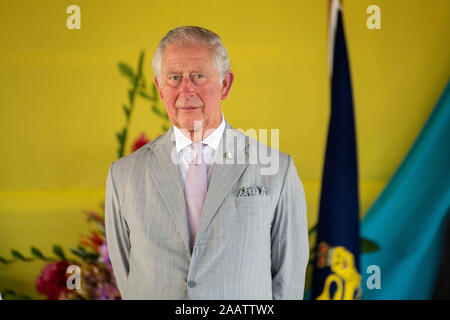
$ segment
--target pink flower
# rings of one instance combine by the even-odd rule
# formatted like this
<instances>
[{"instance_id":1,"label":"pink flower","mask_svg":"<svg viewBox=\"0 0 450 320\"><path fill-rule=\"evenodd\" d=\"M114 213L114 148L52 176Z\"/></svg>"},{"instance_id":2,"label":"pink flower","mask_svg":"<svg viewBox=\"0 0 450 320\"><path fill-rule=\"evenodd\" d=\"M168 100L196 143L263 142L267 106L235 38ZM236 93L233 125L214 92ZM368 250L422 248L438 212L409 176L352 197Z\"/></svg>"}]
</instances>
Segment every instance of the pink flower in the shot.
<instances>
[{"instance_id":1,"label":"pink flower","mask_svg":"<svg viewBox=\"0 0 450 320\"><path fill-rule=\"evenodd\" d=\"M106 284L96 288L96 299L99 300L115 300L120 299L120 295L118 290L114 285L110 284Z\"/></svg>"},{"instance_id":2,"label":"pink flower","mask_svg":"<svg viewBox=\"0 0 450 320\"><path fill-rule=\"evenodd\" d=\"M107 265L110 265L110 259L109 257L107 244L105 241L99 248L99 255L100 253L99 261Z\"/></svg>"},{"instance_id":3,"label":"pink flower","mask_svg":"<svg viewBox=\"0 0 450 320\"><path fill-rule=\"evenodd\" d=\"M62 293L66 293L69 289L67 287L66 282L67 280L66 275L66 271L69 265L67 261L59 261L46 264L43 269L40 276L36 279L36 283L37 291L42 294L46 295L49 300L58 300Z\"/></svg>"}]
</instances>

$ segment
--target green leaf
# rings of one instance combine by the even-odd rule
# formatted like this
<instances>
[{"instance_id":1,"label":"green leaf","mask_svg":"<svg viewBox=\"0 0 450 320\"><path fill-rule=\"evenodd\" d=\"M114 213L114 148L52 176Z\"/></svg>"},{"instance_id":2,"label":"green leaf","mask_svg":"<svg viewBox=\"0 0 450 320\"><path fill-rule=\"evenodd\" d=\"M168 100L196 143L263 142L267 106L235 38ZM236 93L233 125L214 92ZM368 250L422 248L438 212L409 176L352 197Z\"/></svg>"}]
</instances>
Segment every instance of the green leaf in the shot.
<instances>
[{"instance_id":1,"label":"green leaf","mask_svg":"<svg viewBox=\"0 0 450 320\"><path fill-rule=\"evenodd\" d=\"M120 144L121 143L123 142L123 137L122 132L118 132L117 134L116 132L116 136Z\"/></svg>"},{"instance_id":2,"label":"green leaf","mask_svg":"<svg viewBox=\"0 0 450 320\"><path fill-rule=\"evenodd\" d=\"M32 298L22 293L16 293L14 290L10 289L6 289L2 291L2 295L5 300L8 296L8 299L11 295L14 299L23 300L32 300Z\"/></svg>"},{"instance_id":3,"label":"green leaf","mask_svg":"<svg viewBox=\"0 0 450 320\"><path fill-rule=\"evenodd\" d=\"M361 253L367 253L374 252L380 250L380 249L379 245L375 242L371 240L364 238L361 237Z\"/></svg>"},{"instance_id":4,"label":"green leaf","mask_svg":"<svg viewBox=\"0 0 450 320\"><path fill-rule=\"evenodd\" d=\"M118 137L118 141L122 144L124 144L126 136L126 128L125 128L120 132L116 133L117 139Z\"/></svg>"},{"instance_id":5,"label":"green leaf","mask_svg":"<svg viewBox=\"0 0 450 320\"><path fill-rule=\"evenodd\" d=\"M142 74L142 68L145 55L145 51L142 51L139 58L138 67L138 76L139 78Z\"/></svg>"},{"instance_id":6,"label":"green leaf","mask_svg":"<svg viewBox=\"0 0 450 320\"><path fill-rule=\"evenodd\" d=\"M141 97L142 97L148 100L153 101L153 98L144 92L142 91L139 92L139 93Z\"/></svg>"},{"instance_id":7,"label":"green leaf","mask_svg":"<svg viewBox=\"0 0 450 320\"><path fill-rule=\"evenodd\" d=\"M34 247L31 247L31 251L32 255L39 259L40 259L45 261L50 260L48 259L44 256L40 250Z\"/></svg>"},{"instance_id":8,"label":"green leaf","mask_svg":"<svg viewBox=\"0 0 450 320\"><path fill-rule=\"evenodd\" d=\"M153 83L152 88L152 92L155 103L156 102L158 97L158 93L157 88L155 83Z\"/></svg>"},{"instance_id":9,"label":"green leaf","mask_svg":"<svg viewBox=\"0 0 450 320\"><path fill-rule=\"evenodd\" d=\"M131 90L131 88L128 92L128 96L130 104L131 105L133 105L134 102L135 90Z\"/></svg>"},{"instance_id":10,"label":"green leaf","mask_svg":"<svg viewBox=\"0 0 450 320\"><path fill-rule=\"evenodd\" d=\"M152 111L159 116L163 116L162 115L159 109L154 105L152 105Z\"/></svg>"},{"instance_id":11,"label":"green leaf","mask_svg":"<svg viewBox=\"0 0 450 320\"><path fill-rule=\"evenodd\" d=\"M131 67L125 63L119 63L118 66L119 69L122 74L123 75L129 78L133 81L134 81L135 77L134 73Z\"/></svg>"},{"instance_id":12,"label":"green leaf","mask_svg":"<svg viewBox=\"0 0 450 320\"><path fill-rule=\"evenodd\" d=\"M130 116L130 112L131 112L129 108L124 104L123 103L122 107L127 118Z\"/></svg>"},{"instance_id":13,"label":"green leaf","mask_svg":"<svg viewBox=\"0 0 450 320\"><path fill-rule=\"evenodd\" d=\"M17 296L17 295L14 290L10 289L4 289L6 290L2 291L3 298L4 298L10 295L13 296Z\"/></svg>"},{"instance_id":14,"label":"green leaf","mask_svg":"<svg viewBox=\"0 0 450 320\"><path fill-rule=\"evenodd\" d=\"M311 228L308 232L309 235L317 231L318 224L317 226L317 224L312 227Z\"/></svg>"},{"instance_id":15,"label":"green leaf","mask_svg":"<svg viewBox=\"0 0 450 320\"><path fill-rule=\"evenodd\" d=\"M86 259L85 254L82 252L76 249L70 249L70 251L74 254L78 256L84 260Z\"/></svg>"},{"instance_id":16,"label":"green leaf","mask_svg":"<svg viewBox=\"0 0 450 320\"><path fill-rule=\"evenodd\" d=\"M34 259L24 257L21 253L15 250L11 250L11 253L14 258L24 261L30 261Z\"/></svg>"},{"instance_id":17,"label":"green leaf","mask_svg":"<svg viewBox=\"0 0 450 320\"><path fill-rule=\"evenodd\" d=\"M71 252L76 255L80 257L84 260L94 260L98 259L99 255L97 254L86 251L85 249L79 246L78 245L78 249L70 249Z\"/></svg>"},{"instance_id":18,"label":"green leaf","mask_svg":"<svg viewBox=\"0 0 450 320\"><path fill-rule=\"evenodd\" d=\"M77 246L78 250L85 252L87 252L85 248L83 246L79 245Z\"/></svg>"},{"instance_id":19,"label":"green leaf","mask_svg":"<svg viewBox=\"0 0 450 320\"><path fill-rule=\"evenodd\" d=\"M141 75L141 80L139 84L140 85L139 88L141 89L145 89L146 87L146 80L144 74Z\"/></svg>"},{"instance_id":20,"label":"green leaf","mask_svg":"<svg viewBox=\"0 0 450 320\"><path fill-rule=\"evenodd\" d=\"M67 259L61 246L57 245L53 245L53 253L58 257L65 261L67 260Z\"/></svg>"},{"instance_id":21,"label":"green leaf","mask_svg":"<svg viewBox=\"0 0 450 320\"><path fill-rule=\"evenodd\" d=\"M8 264L12 261L7 260L0 256L0 262L4 264Z\"/></svg>"}]
</instances>

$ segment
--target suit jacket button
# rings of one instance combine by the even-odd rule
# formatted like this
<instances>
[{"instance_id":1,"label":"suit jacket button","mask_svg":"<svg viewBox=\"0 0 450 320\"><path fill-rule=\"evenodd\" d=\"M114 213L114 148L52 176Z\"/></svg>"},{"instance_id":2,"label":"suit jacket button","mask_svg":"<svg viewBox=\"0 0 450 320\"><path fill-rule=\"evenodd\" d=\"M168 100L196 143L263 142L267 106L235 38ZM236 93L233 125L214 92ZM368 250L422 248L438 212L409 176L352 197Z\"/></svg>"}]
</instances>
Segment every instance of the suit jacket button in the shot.
<instances>
[{"instance_id":1,"label":"suit jacket button","mask_svg":"<svg viewBox=\"0 0 450 320\"><path fill-rule=\"evenodd\" d=\"M188 282L188 286L191 288L195 287L196 283L196 282L191 280L189 281Z\"/></svg>"}]
</instances>

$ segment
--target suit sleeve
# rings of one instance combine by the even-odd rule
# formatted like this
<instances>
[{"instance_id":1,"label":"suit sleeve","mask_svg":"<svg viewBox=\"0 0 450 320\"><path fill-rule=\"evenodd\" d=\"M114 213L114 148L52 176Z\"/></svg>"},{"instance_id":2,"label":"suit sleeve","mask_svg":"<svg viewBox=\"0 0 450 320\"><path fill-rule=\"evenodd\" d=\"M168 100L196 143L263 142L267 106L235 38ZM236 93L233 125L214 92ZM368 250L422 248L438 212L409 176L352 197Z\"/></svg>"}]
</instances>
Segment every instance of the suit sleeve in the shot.
<instances>
[{"instance_id":1,"label":"suit sleeve","mask_svg":"<svg viewBox=\"0 0 450 320\"><path fill-rule=\"evenodd\" d=\"M113 162L110 166L106 184L105 203L105 222L106 236L108 251L112 266L115 278L123 298L123 296L126 285L129 269L130 240L128 227L122 213L117 191L113 176Z\"/></svg>"},{"instance_id":2,"label":"suit sleeve","mask_svg":"<svg viewBox=\"0 0 450 320\"><path fill-rule=\"evenodd\" d=\"M295 166L291 157L289 155L289 161L278 204L273 218L271 231L272 285L273 299L277 300L280 299L286 300L303 299L306 269L309 257L309 247L307 223L307 217L306 213L307 209L304 189L296 170Z\"/></svg>"}]
</instances>

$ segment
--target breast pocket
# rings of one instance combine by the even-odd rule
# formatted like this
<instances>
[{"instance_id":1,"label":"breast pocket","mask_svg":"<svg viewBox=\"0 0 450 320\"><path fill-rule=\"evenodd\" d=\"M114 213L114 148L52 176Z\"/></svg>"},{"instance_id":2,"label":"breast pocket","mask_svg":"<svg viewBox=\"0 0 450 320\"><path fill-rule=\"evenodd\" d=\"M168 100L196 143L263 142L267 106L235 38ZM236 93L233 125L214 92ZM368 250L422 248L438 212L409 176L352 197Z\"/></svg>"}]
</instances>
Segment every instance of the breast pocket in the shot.
<instances>
[{"instance_id":1,"label":"breast pocket","mask_svg":"<svg viewBox=\"0 0 450 320\"><path fill-rule=\"evenodd\" d=\"M267 195L263 196L259 196L241 197L236 197L235 201L236 207L239 211L239 209L246 210L250 212L258 212L262 209L266 209L267 210L270 208L271 204L271 197ZM254 210L251 209L253 208Z\"/></svg>"},{"instance_id":2,"label":"breast pocket","mask_svg":"<svg viewBox=\"0 0 450 320\"><path fill-rule=\"evenodd\" d=\"M269 195L262 196L240 197L235 198L235 206L236 210L233 219L233 228L231 228L236 235L236 239L240 239L242 241L241 245L248 249L245 249L254 252L261 247L267 247L270 243L270 223L273 210L271 199Z\"/></svg>"}]
</instances>

